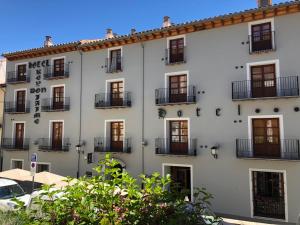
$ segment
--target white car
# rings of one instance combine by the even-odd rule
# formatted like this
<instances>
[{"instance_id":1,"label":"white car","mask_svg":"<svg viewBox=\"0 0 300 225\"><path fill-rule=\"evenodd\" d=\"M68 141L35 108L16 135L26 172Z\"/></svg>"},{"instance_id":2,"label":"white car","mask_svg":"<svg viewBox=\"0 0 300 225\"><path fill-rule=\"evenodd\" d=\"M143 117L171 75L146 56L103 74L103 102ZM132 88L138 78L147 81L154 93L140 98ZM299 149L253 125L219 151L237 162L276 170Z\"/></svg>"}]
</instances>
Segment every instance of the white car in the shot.
<instances>
[{"instance_id":1,"label":"white car","mask_svg":"<svg viewBox=\"0 0 300 225\"><path fill-rule=\"evenodd\" d=\"M24 191L18 183L12 180L0 178L0 210L13 210L17 204L11 199L15 198L23 202L24 202L25 206L29 206L28 205L30 201L30 195L25 193Z\"/></svg>"}]
</instances>

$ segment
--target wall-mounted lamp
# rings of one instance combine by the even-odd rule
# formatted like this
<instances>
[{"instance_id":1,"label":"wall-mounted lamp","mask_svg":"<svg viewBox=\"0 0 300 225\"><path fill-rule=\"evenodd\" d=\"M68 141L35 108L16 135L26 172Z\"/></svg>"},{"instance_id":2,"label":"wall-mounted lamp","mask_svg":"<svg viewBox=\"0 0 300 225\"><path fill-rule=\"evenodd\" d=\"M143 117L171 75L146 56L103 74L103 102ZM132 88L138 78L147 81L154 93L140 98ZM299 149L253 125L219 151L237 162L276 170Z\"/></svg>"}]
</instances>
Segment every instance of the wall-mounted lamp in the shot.
<instances>
[{"instance_id":1,"label":"wall-mounted lamp","mask_svg":"<svg viewBox=\"0 0 300 225\"><path fill-rule=\"evenodd\" d=\"M211 147L211 152L212 156L216 159L218 158L218 155L219 145L213 145L215 146Z\"/></svg>"}]
</instances>

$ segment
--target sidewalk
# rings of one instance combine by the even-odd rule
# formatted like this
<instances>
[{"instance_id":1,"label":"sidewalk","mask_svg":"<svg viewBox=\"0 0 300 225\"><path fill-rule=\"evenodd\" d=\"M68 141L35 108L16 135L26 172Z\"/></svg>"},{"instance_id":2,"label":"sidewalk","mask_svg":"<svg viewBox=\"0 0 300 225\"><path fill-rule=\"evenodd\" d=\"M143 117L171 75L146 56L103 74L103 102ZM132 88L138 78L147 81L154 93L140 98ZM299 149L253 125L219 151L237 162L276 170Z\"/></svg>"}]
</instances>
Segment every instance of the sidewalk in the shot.
<instances>
[{"instance_id":1,"label":"sidewalk","mask_svg":"<svg viewBox=\"0 0 300 225\"><path fill-rule=\"evenodd\" d=\"M280 223L264 223L254 222L239 220L231 219L223 218L224 224L225 225L277 225Z\"/></svg>"}]
</instances>

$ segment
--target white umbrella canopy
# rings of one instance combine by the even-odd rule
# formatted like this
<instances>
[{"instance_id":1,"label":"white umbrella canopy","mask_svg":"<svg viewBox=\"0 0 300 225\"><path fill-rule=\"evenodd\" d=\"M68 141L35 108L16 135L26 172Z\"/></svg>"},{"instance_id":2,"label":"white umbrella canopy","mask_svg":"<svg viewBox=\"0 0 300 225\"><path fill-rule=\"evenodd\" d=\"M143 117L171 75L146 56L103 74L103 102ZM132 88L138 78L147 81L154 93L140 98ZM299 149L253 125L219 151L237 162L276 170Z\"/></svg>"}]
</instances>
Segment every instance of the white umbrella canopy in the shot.
<instances>
[{"instance_id":1,"label":"white umbrella canopy","mask_svg":"<svg viewBox=\"0 0 300 225\"><path fill-rule=\"evenodd\" d=\"M38 183L50 185L59 183L64 182L67 178L56 174L44 171L36 174L35 175L34 181Z\"/></svg>"},{"instance_id":2,"label":"white umbrella canopy","mask_svg":"<svg viewBox=\"0 0 300 225\"><path fill-rule=\"evenodd\" d=\"M31 181L32 179L32 177L30 171L19 169L10 169L12 170L8 170L1 172L0 171L0 176L1 178L5 178L14 180L23 181Z\"/></svg>"}]
</instances>

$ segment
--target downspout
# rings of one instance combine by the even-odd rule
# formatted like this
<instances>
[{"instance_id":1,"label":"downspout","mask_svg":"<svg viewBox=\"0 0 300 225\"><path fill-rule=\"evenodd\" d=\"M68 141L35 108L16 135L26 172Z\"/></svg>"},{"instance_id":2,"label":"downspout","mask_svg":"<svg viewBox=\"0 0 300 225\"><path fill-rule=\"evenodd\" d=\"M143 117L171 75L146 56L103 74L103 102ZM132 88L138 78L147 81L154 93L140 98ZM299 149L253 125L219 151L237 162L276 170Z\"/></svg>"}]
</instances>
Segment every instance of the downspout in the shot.
<instances>
[{"instance_id":1,"label":"downspout","mask_svg":"<svg viewBox=\"0 0 300 225\"><path fill-rule=\"evenodd\" d=\"M145 49L144 42L141 42L142 52L142 174L145 174L145 158L144 153L145 149L145 137L144 132L145 124L145 115L144 117L145 109L145 98L144 100L145 94L145 88L144 90L145 84Z\"/></svg>"},{"instance_id":2,"label":"downspout","mask_svg":"<svg viewBox=\"0 0 300 225\"><path fill-rule=\"evenodd\" d=\"M4 114L5 116L4 107L6 94L6 90L4 88L0 88L4 95L2 105L3 103L2 112L2 125L1 138L0 153L0 164L1 162L0 170L2 173L3 169L3 150L1 146L2 146L2 142L4 134L5 127L5 123Z\"/></svg>"},{"instance_id":3,"label":"downspout","mask_svg":"<svg viewBox=\"0 0 300 225\"><path fill-rule=\"evenodd\" d=\"M81 50L79 50L80 58L80 89L79 91L80 95L79 108L80 106L79 115L79 132L78 145L79 151L78 149L78 154L77 171L77 178L81 177L80 176L80 164L81 156L82 150L81 152L82 138L82 83L83 77L82 79L83 73L83 55Z\"/></svg>"}]
</instances>

